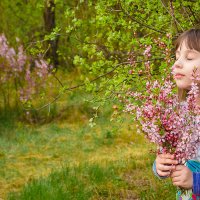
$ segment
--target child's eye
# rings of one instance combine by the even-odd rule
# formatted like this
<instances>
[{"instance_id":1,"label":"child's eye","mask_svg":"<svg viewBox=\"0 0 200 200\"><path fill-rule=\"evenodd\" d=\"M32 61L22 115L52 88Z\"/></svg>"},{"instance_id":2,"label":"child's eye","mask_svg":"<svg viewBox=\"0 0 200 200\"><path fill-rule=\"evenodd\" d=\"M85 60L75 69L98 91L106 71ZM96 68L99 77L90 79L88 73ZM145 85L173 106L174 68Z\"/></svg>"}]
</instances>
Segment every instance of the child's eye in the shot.
<instances>
[{"instance_id":1,"label":"child's eye","mask_svg":"<svg viewBox=\"0 0 200 200\"><path fill-rule=\"evenodd\" d=\"M185 59L189 60L193 60L193 58L188 57Z\"/></svg>"}]
</instances>

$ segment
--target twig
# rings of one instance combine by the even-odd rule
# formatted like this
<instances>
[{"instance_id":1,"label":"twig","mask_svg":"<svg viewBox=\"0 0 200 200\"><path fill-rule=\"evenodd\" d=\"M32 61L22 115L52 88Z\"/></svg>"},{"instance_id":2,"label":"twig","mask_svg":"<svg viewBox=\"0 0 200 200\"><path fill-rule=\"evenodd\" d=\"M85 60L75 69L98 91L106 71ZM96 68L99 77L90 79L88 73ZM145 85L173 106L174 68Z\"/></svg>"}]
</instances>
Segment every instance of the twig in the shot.
<instances>
[{"instance_id":1,"label":"twig","mask_svg":"<svg viewBox=\"0 0 200 200\"><path fill-rule=\"evenodd\" d=\"M37 110L37 111L42 109L48 106L53 103L58 99L59 99L62 94L67 91L79 88L85 86L85 83L78 85L64 89L61 94L60 92L54 99L55 100L53 100L47 104L44 105L44 106L34 109L29 109L23 108L26 110ZM110 71L97 77L90 81L91 82L93 82L99 79L100 79L100 78L112 73L114 71L120 66L123 65L131 63L129 62L123 62L125 63L121 63L117 65Z\"/></svg>"},{"instance_id":2,"label":"twig","mask_svg":"<svg viewBox=\"0 0 200 200\"><path fill-rule=\"evenodd\" d=\"M63 88L64 86L57 76L56 75L55 73L51 73L53 76L59 83Z\"/></svg>"},{"instance_id":3,"label":"twig","mask_svg":"<svg viewBox=\"0 0 200 200\"><path fill-rule=\"evenodd\" d=\"M174 13L173 8L172 2L170 0L170 8L172 9L172 13L167 9L162 0L161 1L161 3L166 10L171 16L174 20L177 31L178 32L179 32L178 29L177 25L179 25L182 30L183 32L184 30L180 24L175 17ZM171 6L172 6L172 7L171 8Z\"/></svg>"},{"instance_id":4,"label":"twig","mask_svg":"<svg viewBox=\"0 0 200 200\"><path fill-rule=\"evenodd\" d=\"M191 7L191 6L188 5L187 7L188 7L191 13L194 18L194 20L197 22L195 23L199 23L199 21L196 17Z\"/></svg>"},{"instance_id":5,"label":"twig","mask_svg":"<svg viewBox=\"0 0 200 200\"><path fill-rule=\"evenodd\" d=\"M134 21L142 26L146 27L147 28L155 31L159 33L166 34L166 32L162 31L159 30L154 28L154 27L148 25L143 22L140 21L134 17L129 15L124 9L122 6L121 1L119 0L119 2L121 9L123 12L125 14Z\"/></svg>"},{"instance_id":6,"label":"twig","mask_svg":"<svg viewBox=\"0 0 200 200\"><path fill-rule=\"evenodd\" d=\"M188 13L186 8L184 8L186 7L181 4L184 10L184 11L186 14L190 22L194 25L194 24L189 15L189 13Z\"/></svg>"},{"instance_id":7,"label":"twig","mask_svg":"<svg viewBox=\"0 0 200 200\"><path fill-rule=\"evenodd\" d=\"M38 108L32 109L28 109L23 107L25 111L26 110L35 110L37 111L42 109L48 106L50 106L50 104L52 104L59 99L64 92L68 91L82 87L86 85L84 82L83 84L77 85L72 87L66 88L60 93L50 102ZM97 81L99 79L112 73L113 72L119 67L123 65L131 64L131 62L122 62L124 63L120 63L116 65L113 69L108 72L101 75L95 78L90 81L91 82ZM144 60L134 61L134 63L139 63L149 61L155 60L164 59L164 57L159 57L161 58L153 58L148 60ZM62 86L63 88L65 87L63 86Z\"/></svg>"}]
</instances>

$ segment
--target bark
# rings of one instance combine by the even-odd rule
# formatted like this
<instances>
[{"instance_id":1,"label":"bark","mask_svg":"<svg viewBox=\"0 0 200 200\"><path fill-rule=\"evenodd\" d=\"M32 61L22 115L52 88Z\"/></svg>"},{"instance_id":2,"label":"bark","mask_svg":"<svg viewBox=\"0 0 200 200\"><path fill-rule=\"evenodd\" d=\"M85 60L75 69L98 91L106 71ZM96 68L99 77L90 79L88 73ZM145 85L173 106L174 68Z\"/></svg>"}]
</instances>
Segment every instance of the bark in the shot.
<instances>
[{"instance_id":1,"label":"bark","mask_svg":"<svg viewBox=\"0 0 200 200\"><path fill-rule=\"evenodd\" d=\"M44 26L46 34L50 34L56 26L55 19L55 8L56 6L54 0L45 0L44 13ZM58 56L57 52L58 46L58 35L55 40L52 40L48 41L48 45L46 55L51 60L51 64L53 64L56 69L58 65Z\"/></svg>"}]
</instances>

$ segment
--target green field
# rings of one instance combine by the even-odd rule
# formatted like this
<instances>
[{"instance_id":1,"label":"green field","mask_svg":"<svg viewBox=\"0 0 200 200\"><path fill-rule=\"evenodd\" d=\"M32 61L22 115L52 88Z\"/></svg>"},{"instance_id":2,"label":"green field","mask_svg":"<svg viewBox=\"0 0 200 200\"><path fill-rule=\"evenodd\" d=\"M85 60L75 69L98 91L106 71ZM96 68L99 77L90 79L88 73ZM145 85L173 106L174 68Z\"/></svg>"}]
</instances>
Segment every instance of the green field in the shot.
<instances>
[{"instance_id":1,"label":"green field","mask_svg":"<svg viewBox=\"0 0 200 200\"><path fill-rule=\"evenodd\" d=\"M109 118L105 116L100 116L95 127L91 128L88 124L88 120L74 120L73 124L69 116L65 121L59 122L55 121L48 124L39 126L17 124L13 125L11 120L1 121L1 132L0 147L0 195L1 199L15 199L24 200L33 199L38 200L53 199L57 200L66 199L167 199L173 199L175 196L175 189L169 181L159 181L153 174L151 169L155 156L151 151L154 147L145 141L144 137L136 133L134 125L129 121L120 124L115 122L110 122ZM76 110L79 115L79 119L85 115Z\"/></svg>"},{"instance_id":2,"label":"green field","mask_svg":"<svg viewBox=\"0 0 200 200\"><path fill-rule=\"evenodd\" d=\"M160 88L149 88L151 81L156 80L161 83L168 80L175 62L175 40L183 31L193 28L199 28L200 1L136 0L77 0L73 1L53 0L18 0L14 1L0 0L0 151L0 200L111 200L170 200L175 199L176 188L172 184L170 179L160 180L153 175L152 166L155 159L155 145L149 143L144 136L137 133L136 124L127 113L122 111L126 107L142 106L146 99L151 99L155 108L159 102L157 97L153 98L154 94L159 94ZM157 124L162 124L159 117Z\"/></svg>"}]
</instances>

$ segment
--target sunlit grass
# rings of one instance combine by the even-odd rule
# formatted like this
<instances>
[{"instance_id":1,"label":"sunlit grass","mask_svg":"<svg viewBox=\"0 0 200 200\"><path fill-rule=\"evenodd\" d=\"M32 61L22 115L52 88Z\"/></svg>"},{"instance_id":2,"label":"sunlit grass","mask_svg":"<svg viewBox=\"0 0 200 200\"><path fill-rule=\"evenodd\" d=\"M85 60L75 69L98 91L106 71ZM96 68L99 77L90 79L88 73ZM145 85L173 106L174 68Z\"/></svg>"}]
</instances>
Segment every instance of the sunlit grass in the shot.
<instances>
[{"instance_id":1,"label":"sunlit grass","mask_svg":"<svg viewBox=\"0 0 200 200\"><path fill-rule=\"evenodd\" d=\"M151 170L151 166L155 156L149 152L152 146L145 142L143 136L137 134L132 126L127 124L119 125L116 133L117 126L109 129L109 123L105 121L94 128L90 128L87 124L78 127L74 124L64 124L60 125L55 123L36 128L28 127L15 130L15 136L10 141L3 137L1 141L0 177L1 191L0 196L6 198L9 192L22 191L19 198L14 194L11 199L48 199L49 195L54 199L68 199L63 197L66 195L73 199L125 199L129 196L140 199L156 199L157 195L162 195L164 200L164 194L168 195L168 189L173 190L168 181L161 185L160 181L156 180ZM95 182L95 187L90 173L102 173L102 183ZM63 173L67 176L66 180L62 179ZM111 175L106 178L109 170ZM160 192L160 188L165 190ZM54 177L60 177L55 180ZM21 188L26 185L24 189Z\"/></svg>"},{"instance_id":2,"label":"sunlit grass","mask_svg":"<svg viewBox=\"0 0 200 200\"><path fill-rule=\"evenodd\" d=\"M93 128L90 127L88 121L93 115L94 111L91 105L82 100L85 98L82 92L76 91L62 96L56 104L56 109L53 114L54 116L48 123L41 125L26 125L22 119L16 120L15 111L7 113L7 117L3 116L0 120L0 199L12 199L26 200L31 199L38 200L53 199L57 200L66 199L139 199L145 200L166 199L170 200L175 198L175 190L169 181L160 181L156 179L151 170L155 155L149 152L154 147L145 141L144 137L136 133L135 126L127 119L122 123L110 122L110 116L112 112L112 106L103 109L96 122L98 124Z\"/></svg>"}]
</instances>

